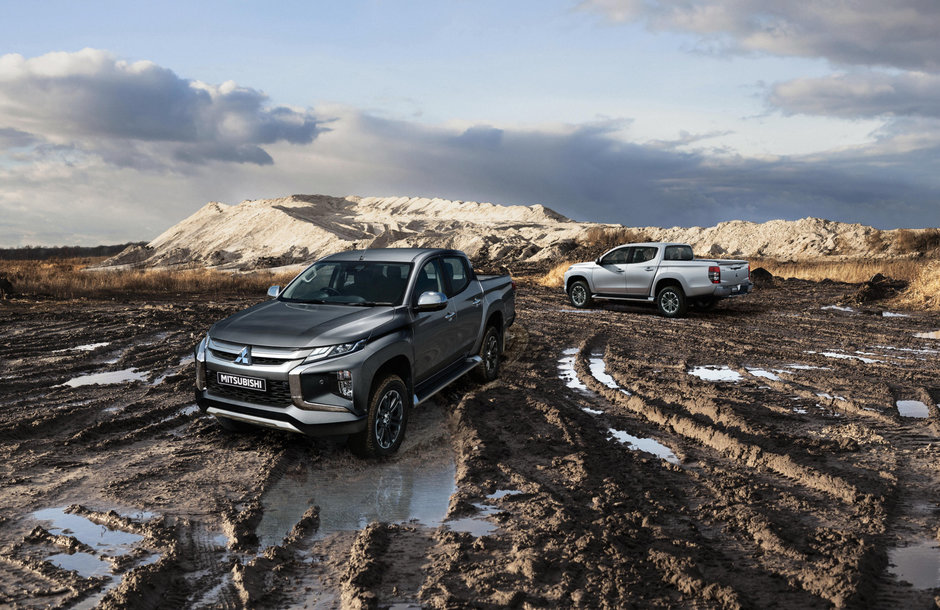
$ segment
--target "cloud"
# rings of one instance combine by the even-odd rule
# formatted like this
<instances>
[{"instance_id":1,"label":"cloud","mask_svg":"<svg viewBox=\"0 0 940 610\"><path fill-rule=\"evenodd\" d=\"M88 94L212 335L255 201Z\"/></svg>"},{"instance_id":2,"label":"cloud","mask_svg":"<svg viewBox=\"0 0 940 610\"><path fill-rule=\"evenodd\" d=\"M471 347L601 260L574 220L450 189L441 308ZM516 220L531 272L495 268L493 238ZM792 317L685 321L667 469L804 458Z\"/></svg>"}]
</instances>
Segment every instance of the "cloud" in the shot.
<instances>
[{"instance_id":1,"label":"cloud","mask_svg":"<svg viewBox=\"0 0 940 610\"><path fill-rule=\"evenodd\" d=\"M841 64L871 66L886 66L931 71L940 68L940 5L934 0L853 0L849 2L795 2L791 0L583 0L581 7L601 13L613 21L643 21L652 29L686 32L698 35L702 41L732 53L761 52L789 56L822 57Z\"/></svg>"},{"instance_id":2,"label":"cloud","mask_svg":"<svg viewBox=\"0 0 940 610\"><path fill-rule=\"evenodd\" d=\"M898 74L891 74L880 72L866 72L807 79L799 79L777 84L773 88L769 98L770 103L788 113L800 113L850 118L912 116L940 118L940 75L921 72L909 72Z\"/></svg>"},{"instance_id":3,"label":"cloud","mask_svg":"<svg viewBox=\"0 0 940 610\"><path fill-rule=\"evenodd\" d=\"M270 106L265 93L228 82L216 85L183 79L170 70L147 61L131 62L120 60L104 50L86 49L74 53L56 52L29 59L17 54L0 55L0 125L37 141L73 146L88 154L100 156L109 163L152 169L212 161L269 165L274 161L262 146L284 141L300 145L310 143L325 129L311 111Z\"/></svg>"}]
</instances>

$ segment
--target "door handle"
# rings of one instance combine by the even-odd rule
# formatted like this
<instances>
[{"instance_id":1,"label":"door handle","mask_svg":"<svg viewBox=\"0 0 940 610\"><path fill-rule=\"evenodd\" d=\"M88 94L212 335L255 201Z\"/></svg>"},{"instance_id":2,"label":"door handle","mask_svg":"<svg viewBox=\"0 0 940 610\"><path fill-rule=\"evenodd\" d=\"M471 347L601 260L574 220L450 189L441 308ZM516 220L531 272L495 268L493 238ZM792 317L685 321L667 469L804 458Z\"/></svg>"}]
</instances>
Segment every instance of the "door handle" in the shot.
<instances>
[{"instance_id":1,"label":"door handle","mask_svg":"<svg viewBox=\"0 0 940 610\"><path fill-rule=\"evenodd\" d=\"M656 268L654 267L646 267L645 270L648 271L652 271Z\"/></svg>"},{"instance_id":2,"label":"door handle","mask_svg":"<svg viewBox=\"0 0 940 610\"><path fill-rule=\"evenodd\" d=\"M472 301L472 305L477 306L478 306L481 304L482 300L478 298L476 298Z\"/></svg>"},{"instance_id":3,"label":"door handle","mask_svg":"<svg viewBox=\"0 0 940 610\"><path fill-rule=\"evenodd\" d=\"M613 270L618 273L624 273L624 270L616 267L615 266Z\"/></svg>"},{"instance_id":4,"label":"door handle","mask_svg":"<svg viewBox=\"0 0 940 610\"><path fill-rule=\"evenodd\" d=\"M444 316L446 320L451 321L452 321L455 316L456 316L456 312L450 312Z\"/></svg>"}]
</instances>

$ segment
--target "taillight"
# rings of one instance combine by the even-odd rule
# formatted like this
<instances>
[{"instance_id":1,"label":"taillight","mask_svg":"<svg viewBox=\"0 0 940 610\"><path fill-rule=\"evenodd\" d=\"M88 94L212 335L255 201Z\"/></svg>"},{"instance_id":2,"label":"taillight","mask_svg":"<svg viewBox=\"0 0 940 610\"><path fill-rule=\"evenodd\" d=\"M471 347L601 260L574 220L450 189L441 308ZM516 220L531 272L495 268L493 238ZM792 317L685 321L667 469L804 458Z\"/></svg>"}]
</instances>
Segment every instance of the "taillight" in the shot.
<instances>
[{"instance_id":1,"label":"taillight","mask_svg":"<svg viewBox=\"0 0 940 610\"><path fill-rule=\"evenodd\" d=\"M749 282L750 280L750 266L748 263L747 269L748 277Z\"/></svg>"},{"instance_id":2,"label":"taillight","mask_svg":"<svg viewBox=\"0 0 940 610\"><path fill-rule=\"evenodd\" d=\"M513 280L511 280L511 287L513 291L516 291L516 282Z\"/></svg>"},{"instance_id":3,"label":"taillight","mask_svg":"<svg viewBox=\"0 0 940 610\"><path fill-rule=\"evenodd\" d=\"M716 266L710 266L708 270L708 277L711 282L715 284L720 283L720 267Z\"/></svg>"}]
</instances>

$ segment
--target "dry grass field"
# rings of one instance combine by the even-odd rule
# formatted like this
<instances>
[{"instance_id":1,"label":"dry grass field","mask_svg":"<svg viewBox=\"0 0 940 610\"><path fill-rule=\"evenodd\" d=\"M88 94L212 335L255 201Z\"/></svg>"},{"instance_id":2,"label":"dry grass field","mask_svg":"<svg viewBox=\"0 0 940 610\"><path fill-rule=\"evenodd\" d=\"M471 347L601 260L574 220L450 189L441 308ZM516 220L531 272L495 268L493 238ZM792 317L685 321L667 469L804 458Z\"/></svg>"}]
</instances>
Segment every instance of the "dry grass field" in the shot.
<instances>
[{"instance_id":1,"label":"dry grass field","mask_svg":"<svg viewBox=\"0 0 940 610\"><path fill-rule=\"evenodd\" d=\"M233 273L201 268L174 270L87 270L106 257L96 258L77 258L44 260L0 260L0 275L9 278L18 294L59 298L93 298L135 295L161 295L196 294L212 296L227 295L237 296L263 294L269 285L285 285L296 273L275 273L264 271Z\"/></svg>"}]
</instances>

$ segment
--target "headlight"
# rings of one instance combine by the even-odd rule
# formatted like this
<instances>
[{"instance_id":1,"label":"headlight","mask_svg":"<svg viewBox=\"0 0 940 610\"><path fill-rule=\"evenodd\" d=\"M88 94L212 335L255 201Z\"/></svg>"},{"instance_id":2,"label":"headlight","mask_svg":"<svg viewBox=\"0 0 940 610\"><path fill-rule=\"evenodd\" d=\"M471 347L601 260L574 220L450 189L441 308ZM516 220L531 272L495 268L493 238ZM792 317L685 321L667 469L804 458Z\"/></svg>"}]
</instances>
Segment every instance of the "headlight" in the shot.
<instances>
[{"instance_id":1,"label":"headlight","mask_svg":"<svg viewBox=\"0 0 940 610\"><path fill-rule=\"evenodd\" d=\"M328 358L346 355L361 350L364 346L367 340L363 339L362 340L331 346L314 348L305 360L304 363L314 362Z\"/></svg>"},{"instance_id":2,"label":"headlight","mask_svg":"<svg viewBox=\"0 0 940 610\"><path fill-rule=\"evenodd\" d=\"M209 338L207 334L199 343L195 348L194 352L195 360L201 362L205 360L205 356Z\"/></svg>"}]
</instances>

